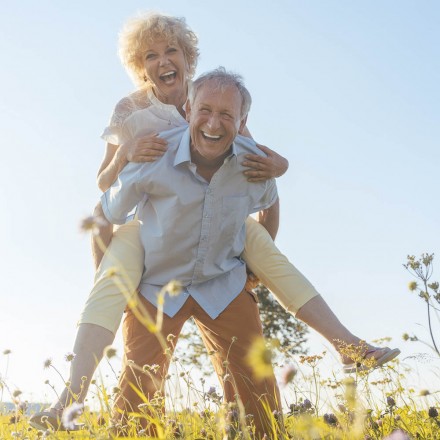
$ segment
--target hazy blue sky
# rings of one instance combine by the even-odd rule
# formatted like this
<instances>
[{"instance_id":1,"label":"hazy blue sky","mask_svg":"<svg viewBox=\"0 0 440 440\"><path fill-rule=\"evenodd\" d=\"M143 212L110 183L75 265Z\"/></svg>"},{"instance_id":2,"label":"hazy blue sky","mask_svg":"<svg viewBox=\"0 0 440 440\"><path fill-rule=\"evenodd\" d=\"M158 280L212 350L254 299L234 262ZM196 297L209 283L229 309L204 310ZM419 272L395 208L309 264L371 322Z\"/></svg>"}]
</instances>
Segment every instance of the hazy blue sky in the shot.
<instances>
[{"instance_id":1,"label":"hazy blue sky","mask_svg":"<svg viewBox=\"0 0 440 440\"><path fill-rule=\"evenodd\" d=\"M79 219L89 214L100 194L94 179L104 151L104 142L99 138L116 102L134 88L116 56L117 33L125 19L148 8L184 17L199 37L201 55L197 73L222 65L243 74L254 101L247 124L256 139L289 158L290 171L278 181L283 216L277 244L308 277L351 330L367 340L391 335L404 352L403 358L425 348L401 342L401 334L407 331L426 336L424 304L405 288L410 279L402 267L408 253L440 252L439 226L440 102L439 82L440 62L440 7L437 1L261 1L225 1L212 3L199 1L37 1L3 1L0 19L0 88L1 178L0 255L1 281L0 350L12 349L7 383L22 390L29 399L51 398L43 379L50 376L41 367L48 356L65 372L64 354L72 349L76 321L94 278L88 238L78 232ZM319 352L327 346L322 338L313 336L310 343L311 352ZM4 374L5 359L0 356L0 374ZM440 259L434 278L439 280ZM432 364L416 367L431 369Z\"/></svg>"}]
</instances>

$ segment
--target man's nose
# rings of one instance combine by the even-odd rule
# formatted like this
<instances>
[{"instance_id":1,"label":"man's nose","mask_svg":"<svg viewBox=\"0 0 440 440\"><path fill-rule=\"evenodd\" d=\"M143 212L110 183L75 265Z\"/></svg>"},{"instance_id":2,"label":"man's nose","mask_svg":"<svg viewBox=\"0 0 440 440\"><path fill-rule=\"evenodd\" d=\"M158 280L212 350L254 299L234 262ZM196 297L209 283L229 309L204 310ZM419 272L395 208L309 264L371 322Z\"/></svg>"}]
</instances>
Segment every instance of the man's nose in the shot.
<instances>
[{"instance_id":1,"label":"man's nose","mask_svg":"<svg viewBox=\"0 0 440 440\"><path fill-rule=\"evenodd\" d=\"M208 120L208 127L212 130L216 130L220 125L220 119L218 114L212 113L214 114L211 114Z\"/></svg>"}]
</instances>

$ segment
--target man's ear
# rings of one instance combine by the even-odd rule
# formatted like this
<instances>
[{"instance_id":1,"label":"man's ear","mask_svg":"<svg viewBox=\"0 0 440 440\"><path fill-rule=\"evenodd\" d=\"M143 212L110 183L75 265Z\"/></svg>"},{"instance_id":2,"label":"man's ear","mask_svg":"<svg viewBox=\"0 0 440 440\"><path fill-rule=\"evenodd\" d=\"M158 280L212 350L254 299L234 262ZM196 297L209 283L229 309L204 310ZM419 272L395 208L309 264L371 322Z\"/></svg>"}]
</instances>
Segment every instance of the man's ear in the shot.
<instances>
[{"instance_id":1,"label":"man's ear","mask_svg":"<svg viewBox=\"0 0 440 440\"><path fill-rule=\"evenodd\" d=\"M191 109L191 105L189 100L188 98L185 104L185 108L186 120L189 124L190 119Z\"/></svg>"},{"instance_id":2,"label":"man's ear","mask_svg":"<svg viewBox=\"0 0 440 440\"><path fill-rule=\"evenodd\" d=\"M243 133L244 128L245 130L247 119L247 115L240 121L240 125L239 128L238 133L242 135Z\"/></svg>"}]
</instances>

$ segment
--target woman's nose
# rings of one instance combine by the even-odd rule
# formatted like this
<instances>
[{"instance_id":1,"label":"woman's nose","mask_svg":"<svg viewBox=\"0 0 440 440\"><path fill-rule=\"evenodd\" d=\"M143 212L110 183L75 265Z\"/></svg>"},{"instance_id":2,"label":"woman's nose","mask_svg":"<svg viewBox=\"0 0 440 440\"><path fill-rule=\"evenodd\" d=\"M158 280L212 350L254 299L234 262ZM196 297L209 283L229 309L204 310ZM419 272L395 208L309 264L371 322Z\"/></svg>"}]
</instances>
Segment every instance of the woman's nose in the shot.
<instances>
[{"instance_id":1,"label":"woman's nose","mask_svg":"<svg viewBox=\"0 0 440 440\"><path fill-rule=\"evenodd\" d=\"M167 56L166 54L160 57L160 65L163 66L168 64L169 62L168 54Z\"/></svg>"}]
</instances>

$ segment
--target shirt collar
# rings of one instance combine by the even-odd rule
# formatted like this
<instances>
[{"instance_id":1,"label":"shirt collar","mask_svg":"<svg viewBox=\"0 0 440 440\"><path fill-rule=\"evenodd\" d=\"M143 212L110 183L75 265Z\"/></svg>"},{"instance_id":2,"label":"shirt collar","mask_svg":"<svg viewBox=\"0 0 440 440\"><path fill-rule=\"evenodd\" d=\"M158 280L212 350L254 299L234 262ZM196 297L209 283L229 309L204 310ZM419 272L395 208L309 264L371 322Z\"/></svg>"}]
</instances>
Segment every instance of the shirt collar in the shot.
<instances>
[{"instance_id":1,"label":"shirt collar","mask_svg":"<svg viewBox=\"0 0 440 440\"><path fill-rule=\"evenodd\" d=\"M151 103L155 106L162 110L169 111L172 113L176 112L183 118L177 110L177 108L173 105L164 103L157 98L154 93L152 88L151 87L147 89L147 96ZM188 95L189 97L190 90L192 87L192 82L188 82ZM186 102L182 105L182 109L185 111Z\"/></svg>"},{"instance_id":2,"label":"shirt collar","mask_svg":"<svg viewBox=\"0 0 440 440\"><path fill-rule=\"evenodd\" d=\"M176 154L174 162L174 166L176 166L182 163L187 162L191 162L190 147L190 131L189 126L184 132L179 144Z\"/></svg>"}]
</instances>

